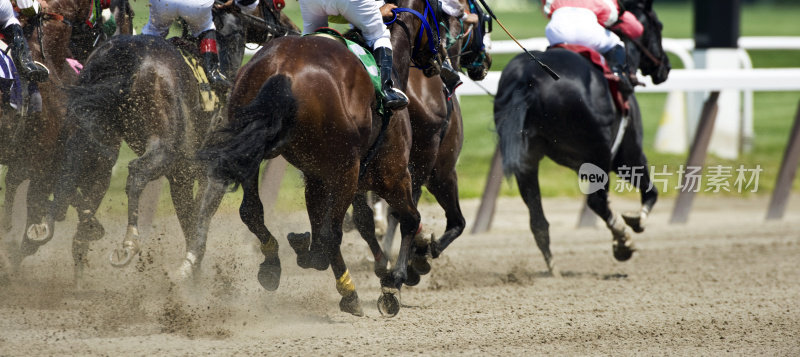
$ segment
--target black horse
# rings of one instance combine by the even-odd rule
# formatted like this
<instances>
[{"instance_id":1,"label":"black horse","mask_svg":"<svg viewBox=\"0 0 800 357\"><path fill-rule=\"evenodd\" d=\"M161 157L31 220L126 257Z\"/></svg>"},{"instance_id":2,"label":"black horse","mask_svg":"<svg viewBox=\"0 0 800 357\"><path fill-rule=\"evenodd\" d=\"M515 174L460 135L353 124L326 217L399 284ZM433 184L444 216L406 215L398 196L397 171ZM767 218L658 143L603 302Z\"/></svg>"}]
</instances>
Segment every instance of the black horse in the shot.
<instances>
[{"instance_id":1,"label":"black horse","mask_svg":"<svg viewBox=\"0 0 800 357\"><path fill-rule=\"evenodd\" d=\"M549 225L543 213L538 177L538 163L546 155L559 164L577 171L584 164L592 164L607 173L626 167L641 167L645 170L640 180L632 180L641 191L642 208L640 213L625 216L612 212L608 203L608 183L600 190L588 194L587 201L589 207L605 221L614 238L613 250L615 258L621 261L629 259L635 250L626 224L637 233L643 231L645 220L657 198L657 190L650 184L647 161L642 149L642 129L641 118L635 96L630 98L629 118L625 119L614 105L608 84L602 72L581 56L568 50L556 48L536 54L562 77L556 82L524 53L515 57L502 72L494 107L496 125L506 174L514 174L522 197L529 209L531 229L551 273L554 273L554 263L549 247ZM661 24L652 8L652 0L632 0L624 2L626 9L635 15L644 26L644 35L637 41L625 38L630 67L641 69L643 74L650 75L656 85L666 80L670 67L661 45Z\"/></svg>"}]
</instances>

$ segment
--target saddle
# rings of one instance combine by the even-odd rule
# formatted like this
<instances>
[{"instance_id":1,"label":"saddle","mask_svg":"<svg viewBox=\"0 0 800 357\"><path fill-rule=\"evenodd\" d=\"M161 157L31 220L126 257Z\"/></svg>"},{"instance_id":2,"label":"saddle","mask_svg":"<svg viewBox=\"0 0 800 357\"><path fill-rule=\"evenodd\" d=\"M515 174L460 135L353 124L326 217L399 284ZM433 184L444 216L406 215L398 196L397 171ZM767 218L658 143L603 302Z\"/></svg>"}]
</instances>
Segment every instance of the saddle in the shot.
<instances>
[{"instance_id":1,"label":"saddle","mask_svg":"<svg viewBox=\"0 0 800 357\"><path fill-rule=\"evenodd\" d=\"M382 104L383 94L381 90L381 81L377 64L375 59L363 40L360 36L360 32L350 30L347 34L343 35L336 30L331 28L323 27L318 29L313 33L305 36L319 36L332 39L346 46L350 52L356 55L359 59L369 75L376 92L379 108Z\"/></svg>"},{"instance_id":2,"label":"saddle","mask_svg":"<svg viewBox=\"0 0 800 357\"><path fill-rule=\"evenodd\" d=\"M627 116L629 108L629 103L623 99L622 94L618 91L619 79L609 68L604 57L598 52L588 47L580 45L574 44L561 43L547 48L562 48L577 53L588 60L600 70L602 71L608 83L612 98L617 109L625 116Z\"/></svg>"}]
</instances>

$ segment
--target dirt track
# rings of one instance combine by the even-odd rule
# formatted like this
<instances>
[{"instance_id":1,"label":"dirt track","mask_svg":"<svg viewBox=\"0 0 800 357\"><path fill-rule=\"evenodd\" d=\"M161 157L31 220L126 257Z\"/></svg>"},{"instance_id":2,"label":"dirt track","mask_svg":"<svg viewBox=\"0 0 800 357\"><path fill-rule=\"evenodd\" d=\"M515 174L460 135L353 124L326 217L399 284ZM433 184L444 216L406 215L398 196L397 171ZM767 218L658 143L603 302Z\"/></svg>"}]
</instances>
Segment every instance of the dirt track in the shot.
<instances>
[{"instance_id":1,"label":"dirt track","mask_svg":"<svg viewBox=\"0 0 800 357\"><path fill-rule=\"evenodd\" d=\"M382 318L377 310L378 282L372 273L366 245L352 232L345 235L344 251L367 316L360 319L340 312L332 273L300 270L285 239L280 239L283 273L280 289L274 293L264 292L254 277L260 257L253 238L234 214L217 215L198 288L172 285L169 275L183 256L183 241L174 217L155 221L141 261L120 271L107 265L107 253L124 236L124 221L101 217L107 231L106 238L93 246L85 287L76 291L71 284L70 238L74 230L74 215L67 223L58 225L56 238L23 264L23 273L0 281L0 355L123 354L285 354L289 355L446 354L734 354L800 355L800 197L793 197L784 221L764 224L766 199L717 198L699 197L688 226L667 225L672 201L660 201L645 233L636 237L639 251L630 262L616 263L611 256L610 233L603 228L574 230L580 202L573 199L550 199L543 202L551 224L552 248L562 277L546 277L544 263L527 227L527 212L520 199L502 199L492 233L473 236L465 233L433 266L433 271L416 287L403 290L403 308L397 318ZM277 234L307 229L305 213L280 214ZM427 223L441 229L443 214L433 206L422 208ZM473 219L477 201L463 202L468 221ZM619 200L613 203L616 209L635 209L637 203ZM19 238L22 227L15 227L3 243Z\"/></svg>"}]
</instances>

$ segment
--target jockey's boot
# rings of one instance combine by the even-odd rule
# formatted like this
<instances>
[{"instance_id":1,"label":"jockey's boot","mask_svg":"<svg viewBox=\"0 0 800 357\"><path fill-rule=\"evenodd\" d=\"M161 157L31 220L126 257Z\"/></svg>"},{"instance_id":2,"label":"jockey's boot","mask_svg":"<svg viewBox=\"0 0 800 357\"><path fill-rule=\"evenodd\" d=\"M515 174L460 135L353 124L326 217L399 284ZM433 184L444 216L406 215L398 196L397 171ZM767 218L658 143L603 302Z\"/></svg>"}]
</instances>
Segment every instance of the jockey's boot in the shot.
<instances>
[{"instance_id":1,"label":"jockey's boot","mask_svg":"<svg viewBox=\"0 0 800 357\"><path fill-rule=\"evenodd\" d=\"M456 88L462 84L463 84L458 73L451 65L449 59L442 62L440 76L447 90L448 97L452 96Z\"/></svg>"},{"instance_id":2,"label":"jockey's boot","mask_svg":"<svg viewBox=\"0 0 800 357\"><path fill-rule=\"evenodd\" d=\"M617 45L604 54L609 65L611 71L620 79L618 88L624 99L627 100L634 91L630 76L630 72L627 63L627 55L624 46L620 45Z\"/></svg>"},{"instance_id":3,"label":"jockey's boot","mask_svg":"<svg viewBox=\"0 0 800 357\"><path fill-rule=\"evenodd\" d=\"M391 78L392 72L392 50L386 47L377 47L374 51L379 68L382 86L382 90L384 98L384 104L388 109L395 110L399 110L405 108L409 102L408 97L400 90L393 87L393 82Z\"/></svg>"},{"instance_id":4,"label":"jockey's boot","mask_svg":"<svg viewBox=\"0 0 800 357\"><path fill-rule=\"evenodd\" d=\"M215 30L209 30L200 34L200 52L203 62L203 67L206 73L209 83L214 90L219 93L225 93L232 85L225 75L221 72L220 63L217 47L216 36Z\"/></svg>"},{"instance_id":5,"label":"jockey's boot","mask_svg":"<svg viewBox=\"0 0 800 357\"><path fill-rule=\"evenodd\" d=\"M23 79L39 82L43 82L47 80L49 76L49 70L42 64L33 60L30 51L30 49L26 40L21 26L17 24L12 24L5 29L5 33L10 35L11 39L11 44L12 58L17 69L20 75Z\"/></svg>"}]
</instances>

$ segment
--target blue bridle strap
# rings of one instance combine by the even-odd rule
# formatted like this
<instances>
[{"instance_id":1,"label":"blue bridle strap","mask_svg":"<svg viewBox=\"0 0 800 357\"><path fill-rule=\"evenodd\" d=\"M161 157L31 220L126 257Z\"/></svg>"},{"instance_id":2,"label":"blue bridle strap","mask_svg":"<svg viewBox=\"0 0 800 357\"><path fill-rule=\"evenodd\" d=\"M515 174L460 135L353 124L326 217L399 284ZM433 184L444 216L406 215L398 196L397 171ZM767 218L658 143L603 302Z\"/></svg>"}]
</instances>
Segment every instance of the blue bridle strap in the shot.
<instances>
[{"instance_id":1,"label":"blue bridle strap","mask_svg":"<svg viewBox=\"0 0 800 357\"><path fill-rule=\"evenodd\" d=\"M418 35L415 40L415 53L418 49L423 32L428 35L428 46L430 51L434 55L438 54L436 42L438 42L439 35L439 29L437 24L436 31L436 35L435 37L432 29L427 20L427 14L429 14L433 17L434 23L438 23L436 16L428 0L426 2L425 15L411 8L396 8L391 10L395 17L391 21L384 23L387 25L394 23L397 19L398 14L402 12L408 12L420 19L422 26ZM412 53L412 60L414 56Z\"/></svg>"}]
</instances>

